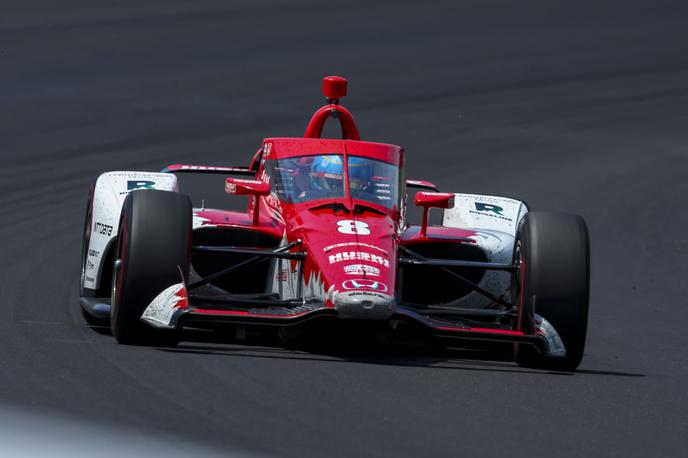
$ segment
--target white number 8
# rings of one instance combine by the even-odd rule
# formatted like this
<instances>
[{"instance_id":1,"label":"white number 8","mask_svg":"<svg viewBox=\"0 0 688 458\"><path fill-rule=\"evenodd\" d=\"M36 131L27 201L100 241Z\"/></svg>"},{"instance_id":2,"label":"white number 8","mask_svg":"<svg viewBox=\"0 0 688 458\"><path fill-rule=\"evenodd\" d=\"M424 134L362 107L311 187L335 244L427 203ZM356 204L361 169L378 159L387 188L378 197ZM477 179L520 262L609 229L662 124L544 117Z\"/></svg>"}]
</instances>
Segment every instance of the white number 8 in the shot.
<instances>
[{"instance_id":1,"label":"white number 8","mask_svg":"<svg viewBox=\"0 0 688 458\"><path fill-rule=\"evenodd\" d=\"M337 222L338 228L338 232L347 234L370 235L369 225L363 222L351 220L341 220Z\"/></svg>"}]
</instances>

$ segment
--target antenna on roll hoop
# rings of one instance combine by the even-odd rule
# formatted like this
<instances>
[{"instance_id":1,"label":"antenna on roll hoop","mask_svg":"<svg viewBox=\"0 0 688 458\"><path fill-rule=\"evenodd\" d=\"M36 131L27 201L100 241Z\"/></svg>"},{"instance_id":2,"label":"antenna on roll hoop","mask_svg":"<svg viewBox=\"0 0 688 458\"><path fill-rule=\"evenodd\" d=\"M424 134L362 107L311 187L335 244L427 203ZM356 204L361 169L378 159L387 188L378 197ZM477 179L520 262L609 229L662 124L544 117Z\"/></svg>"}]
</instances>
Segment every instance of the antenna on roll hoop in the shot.
<instances>
[{"instance_id":1,"label":"antenna on roll hoop","mask_svg":"<svg viewBox=\"0 0 688 458\"><path fill-rule=\"evenodd\" d=\"M340 121L342 132L342 138L352 140L360 140L360 136L358 129L351 113L345 108L339 105L339 100L347 95L347 86L348 82L345 78L337 76L328 76L323 79L322 90L328 104L322 107L315 112L308 125L304 137L307 138L321 138L323 128L325 123L330 116Z\"/></svg>"},{"instance_id":2,"label":"antenna on roll hoop","mask_svg":"<svg viewBox=\"0 0 688 458\"><path fill-rule=\"evenodd\" d=\"M339 105L339 99L347 95L347 86L348 82L345 78L336 76L328 76L323 79L323 87L322 85L323 94L328 101L329 104Z\"/></svg>"}]
</instances>

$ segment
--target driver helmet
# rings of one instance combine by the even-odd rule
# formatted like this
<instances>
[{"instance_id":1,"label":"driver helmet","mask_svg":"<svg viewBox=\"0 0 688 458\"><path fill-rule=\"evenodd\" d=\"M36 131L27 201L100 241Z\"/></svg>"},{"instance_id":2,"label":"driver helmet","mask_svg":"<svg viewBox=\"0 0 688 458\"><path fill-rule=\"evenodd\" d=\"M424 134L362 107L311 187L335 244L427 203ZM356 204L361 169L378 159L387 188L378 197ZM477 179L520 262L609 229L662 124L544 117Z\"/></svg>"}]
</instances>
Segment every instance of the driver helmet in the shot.
<instances>
[{"instance_id":1,"label":"driver helmet","mask_svg":"<svg viewBox=\"0 0 688 458\"><path fill-rule=\"evenodd\" d=\"M312 163L310 176L313 189L332 191L338 191L343 190L343 180L344 172L342 156L336 155L318 156ZM360 191L366 189L369 185L371 181L373 171L371 162L365 158L349 156L348 160L349 182L349 186L352 191Z\"/></svg>"},{"instance_id":2,"label":"driver helmet","mask_svg":"<svg viewBox=\"0 0 688 458\"><path fill-rule=\"evenodd\" d=\"M344 176L342 156L336 155L326 155L316 157L311 166L311 184L313 189L327 191L343 191L343 180Z\"/></svg>"}]
</instances>

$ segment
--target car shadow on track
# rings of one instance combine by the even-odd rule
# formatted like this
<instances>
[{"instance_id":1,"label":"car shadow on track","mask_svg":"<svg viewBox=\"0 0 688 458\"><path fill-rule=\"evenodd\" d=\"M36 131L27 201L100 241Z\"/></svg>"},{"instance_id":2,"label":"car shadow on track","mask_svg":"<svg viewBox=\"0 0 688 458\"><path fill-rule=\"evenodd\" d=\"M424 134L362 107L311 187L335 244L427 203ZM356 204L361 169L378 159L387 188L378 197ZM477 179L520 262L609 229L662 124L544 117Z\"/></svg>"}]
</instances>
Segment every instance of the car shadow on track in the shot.
<instances>
[{"instance_id":1,"label":"car shadow on track","mask_svg":"<svg viewBox=\"0 0 688 458\"><path fill-rule=\"evenodd\" d=\"M413 367L444 370L479 371L563 376L584 375L595 375L625 377L644 377L644 374L625 372L588 369L579 369L575 373L550 371L522 368L513 363L511 349L504 345L490 345L479 348L456 348L424 344L389 344L366 340L333 341L326 339L317 339L299 343L286 345L275 337L266 335L237 338L231 335L202 331L184 331L182 343L174 347L151 347L163 352L205 355L223 357L260 358L347 364L363 364L406 367ZM101 335L111 335L109 326L101 325L90 325L90 330Z\"/></svg>"},{"instance_id":2,"label":"car shadow on track","mask_svg":"<svg viewBox=\"0 0 688 458\"><path fill-rule=\"evenodd\" d=\"M222 336L187 333L184 338L189 338L176 347L157 348L164 352L206 355L222 357L247 358L259 358L307 361L342 364L362 364L424 368L442 370L480 371L562 376L585 375L598 375L624 377L644 377L644 374L615 371L584 369L579 370L574 373L550 371L522 368L514 363L510 346L490 345L479 348L451 348L419 344L398 344L390 345L367 341L351 342L335 342L318 339L297 345L285 345L274 339L264 338L239 340Z\"/></svg>"}]
</instances>

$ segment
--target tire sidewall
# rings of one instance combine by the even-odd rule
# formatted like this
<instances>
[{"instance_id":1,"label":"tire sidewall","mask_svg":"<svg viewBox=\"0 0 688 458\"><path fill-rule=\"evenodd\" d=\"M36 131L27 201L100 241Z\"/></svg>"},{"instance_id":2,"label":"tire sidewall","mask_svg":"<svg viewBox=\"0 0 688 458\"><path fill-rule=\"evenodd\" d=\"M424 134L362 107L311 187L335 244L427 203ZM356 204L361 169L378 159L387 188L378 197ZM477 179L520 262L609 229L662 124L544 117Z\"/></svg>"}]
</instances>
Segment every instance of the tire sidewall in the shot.
<instances>
[{"instance_id":1,"label":"tire sidewall","mask_svg":"<svg viewBox=\"0 0 688 458\"><path fill-rule=\"evenodd\" d=\"M111 305L111 328L114 337L121 343L148 343L158 340L160 336L166 333L151 327L139 320L145 309L156 296L171 285L188 280L191 249L191 205L187 196L167 191L141 190L130 193L124 201L120 220L112 286Z\"/></svg>"},{"instance_id":2,"label":"tire sidewall","mask_svg":"<svg viewBox=\"0 0 688 458\"><path fill-rule=\"evenodd\" d=\"M523 302L520 307L521 329L524 333L532 335L536 332L535 318L536 314L547 320L556 329L567 351L566 358L549 358L541 356L533 346L517 345L516 354L517 362L522 366L569 370L575 369L581 362L585 345L589 304L589 235L584 221L580 216L565 214L536 212L526 214L519 225L516 242L521 249L523 261L520 273L524 275L522 296Z\"/></svg>"}]
</instances>

